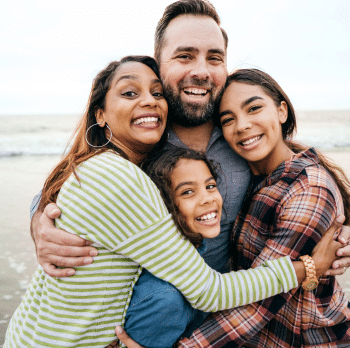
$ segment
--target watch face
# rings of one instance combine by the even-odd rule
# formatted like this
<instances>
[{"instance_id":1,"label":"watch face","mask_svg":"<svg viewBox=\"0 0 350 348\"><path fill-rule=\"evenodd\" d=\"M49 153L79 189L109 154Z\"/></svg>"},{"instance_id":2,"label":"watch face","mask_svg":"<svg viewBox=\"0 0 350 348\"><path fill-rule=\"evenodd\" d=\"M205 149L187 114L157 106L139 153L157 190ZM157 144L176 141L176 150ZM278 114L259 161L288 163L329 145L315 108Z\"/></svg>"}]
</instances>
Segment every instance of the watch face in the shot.
<instances>
[{"instance_id":1,"label":"watch face","mask_svg":"<svg viewBox=\"0 0 350 348\"><path fill-rule=\"evenodd\" d=\"M318 283L315 281L310 281L310 283L306 286L306 290L310 291L311 290L315 289L317 287Z\"/></svg>"}]
</instances>

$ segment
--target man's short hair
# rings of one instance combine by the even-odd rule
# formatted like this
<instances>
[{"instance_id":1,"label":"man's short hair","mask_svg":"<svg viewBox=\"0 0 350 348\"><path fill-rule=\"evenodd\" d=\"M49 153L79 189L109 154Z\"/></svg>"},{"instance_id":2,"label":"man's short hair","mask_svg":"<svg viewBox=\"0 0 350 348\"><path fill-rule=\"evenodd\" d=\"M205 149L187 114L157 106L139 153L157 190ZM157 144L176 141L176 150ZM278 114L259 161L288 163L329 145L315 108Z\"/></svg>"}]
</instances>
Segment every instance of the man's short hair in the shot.
<instances>
[{"instance_id":1,"label":"man's short hair","mask_svg":"<svg viewBox=\"0 0 350 348\"><path fill-rule=\"evenodd\" d=\"M211 18L217 23L221 30L225 43L225 49L227 49L228 41L228 37L224 29L220 28L220 18L215 8L209 1L205 0L179 0L167 6L164 12L162 17L159 21L156 29L155 36L155 58L159 65L160 62L161 52L164 44L164 36L166 29L171 21L175 18L181 15L188 14L198 16L206 16Z\"/></svg>"}]
</instances>

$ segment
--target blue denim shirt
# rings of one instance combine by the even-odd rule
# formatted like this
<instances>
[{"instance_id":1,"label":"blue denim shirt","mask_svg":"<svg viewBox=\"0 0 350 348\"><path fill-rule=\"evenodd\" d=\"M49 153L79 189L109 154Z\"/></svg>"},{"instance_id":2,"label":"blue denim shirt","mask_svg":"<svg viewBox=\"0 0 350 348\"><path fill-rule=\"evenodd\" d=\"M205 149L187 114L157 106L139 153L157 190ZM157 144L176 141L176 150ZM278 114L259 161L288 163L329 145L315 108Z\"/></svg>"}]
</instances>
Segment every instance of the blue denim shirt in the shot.
<instances>
[{"instance_id":1,"label":"blue denim shirt","mask_svg":"<svg viewBox=\"0 0 350 348\"><path fill-rule=\"evenodd\" d=\"M144 347L153 348L170 348L180 337L189 337L194 330L200 326L210 313L203 312L193 308L190 304L176 288L171 284L155 277L144 268L138 281L134 287L132 298L126 314L126 319L124 327L129 336ZM204 243L198 250L201 255L207 250Z\"/></svg>"}]
</instances>

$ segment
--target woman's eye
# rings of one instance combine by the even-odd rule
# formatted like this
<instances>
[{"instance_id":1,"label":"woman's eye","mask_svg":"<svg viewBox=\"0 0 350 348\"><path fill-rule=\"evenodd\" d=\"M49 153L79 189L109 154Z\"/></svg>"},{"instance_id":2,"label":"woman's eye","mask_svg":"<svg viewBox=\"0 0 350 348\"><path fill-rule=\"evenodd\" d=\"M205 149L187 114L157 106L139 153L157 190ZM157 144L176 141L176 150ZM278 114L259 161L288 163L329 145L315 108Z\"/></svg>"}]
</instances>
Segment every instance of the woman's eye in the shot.
<instances>
[{"instance_id":1,"label":"woman's eye","mask_svg":"<svg viewBox=\"0 0 350 348\"><path fill-rule=\"evenodd\" d=\"M157 98L162 98L164 96L162 92L155 92L154 94L153 92L153 96Z\"/></svg>"},{"instance_id":2,"label":"woman's eye","mask_svg":"<svg viewBox=\"0 0 350 348\"><path fill-rule=\"evenodd\" d=\"M207 189L213 189L217 187L217 186L216 182L215 184L213 183L214 184L209 184L207 187Z\"/></svg>"},{"instance_id":3,"label":"woman's eye","mask_svg":"<svg viewBox=\"0 0 350 348\"><path fill-rule=\"evenodd\" d=\"M122 93L122 95L128 97L132 97L136 96L136 93L133 91L129 91Z\"/></svg>"}]
</instances>

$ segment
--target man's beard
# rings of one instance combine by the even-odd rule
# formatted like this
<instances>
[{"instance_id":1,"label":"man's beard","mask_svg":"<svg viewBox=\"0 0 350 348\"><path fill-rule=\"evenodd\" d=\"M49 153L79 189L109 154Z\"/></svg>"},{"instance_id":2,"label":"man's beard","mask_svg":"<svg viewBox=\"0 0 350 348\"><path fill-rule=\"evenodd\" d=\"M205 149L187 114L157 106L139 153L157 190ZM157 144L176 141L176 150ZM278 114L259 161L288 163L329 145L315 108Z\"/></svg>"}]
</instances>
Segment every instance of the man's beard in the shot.
<instances>
[{"instance_id":1,"label":"man's beard","mask_svg":"<svg viewBox=\"0 0 350 348\"><path fill-rule=\"evenodd\" d=\"M224 90L223 87L215 98L210 91L210 96L209 101L205 104L186 102L182 101L180 93L181 89L181 85L178 86L178 92L174 91L167 83L163 83L164 96L168 103L168 122L180 125L184 127L196 127L204 124L208 122L213 118L214 112L216 112ZM193 85L200 87L204 87L205 82L197 81Z\"/></svg>"}]
</instances>

